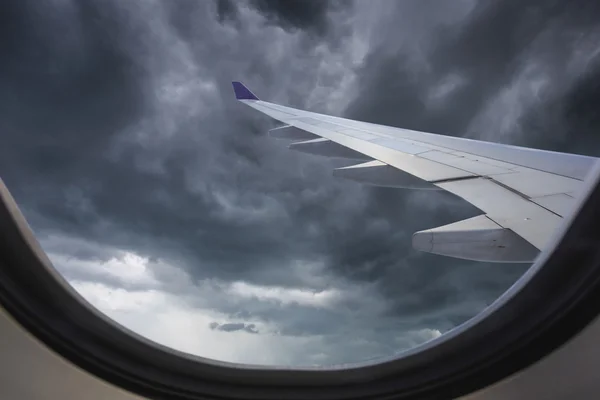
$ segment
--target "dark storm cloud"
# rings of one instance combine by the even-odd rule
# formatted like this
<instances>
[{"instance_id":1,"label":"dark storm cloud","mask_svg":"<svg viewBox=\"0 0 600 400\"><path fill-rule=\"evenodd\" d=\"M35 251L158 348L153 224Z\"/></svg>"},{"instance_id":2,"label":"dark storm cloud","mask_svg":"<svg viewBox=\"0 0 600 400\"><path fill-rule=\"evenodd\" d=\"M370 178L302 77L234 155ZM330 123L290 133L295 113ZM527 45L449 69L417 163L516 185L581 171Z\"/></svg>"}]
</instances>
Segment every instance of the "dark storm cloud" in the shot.
<instances>
[{"instance_id":1,"label":"dark storm cloud","mask_svg":"<svg viewBox=\"0 0 600 400\"><path fill-rule=\"evenodd\" d=\"M249 7L257 11L266 18L267 22L280 26L284 29L291 31L300 31L322 35L327 32L330 21L331 12L342 7L350 6L352 2L331 1L309 0L249 0L236 2L231 0L216 0L216 12L218 20L222 23L228 21L236 21L238 16L238 6Z\"/></svg>"},{"instance_id":2,"label":"dark storm cloud","mask_svg":"<svg viewBox=\"0 0 600 400\"><path fill-rule=\"evenodd\" d=\"M422 50L427 53L428 67L419 74L410 70L410 55L403 51L402 44L395 46L392 39L386 41L387 57L380 57L376 50L368 55L359 72L359 85L362 94L348 108L345 115L413 129L465 136L472 121L482 110L487 101L509 84L528 62L535 61L544 64L555 86L564 91L550 103L556 108L568 110L571 99L564 92L576 89L573 81L582 78L570 74L565 65L574 58L586 56L573 54L585 39L593 38L596 31L600 8L596 2L582 1L569 2L547 1L522 2L513 0L477 2L464 23L445 26L439 30L440 35ZM531 132L523 137L524 144L564 150L551 140L560 135L558 129L568 129L568 126L558 125L552 110L533 109L536 121L544 131L539 136ZM463 77L441 107L433 107L427 100L427 93L452 75ZM402 32L399 26L386 31L390 39ZM540 99L536 106L545 107L548 99ZM378 102L371 101L372 96L377 96ZM587 74L595 74L595 68ZM547 123L541 120L548 117ZM578 151L586 150L582 146Z\"/></svg>"},{"instance_id":3,"label":"dark storm cloud","mask_svg":"<svg viewBox=\"0 0 600 400\"><path fill-rule=\"evenodd\" d=\"M254 334L260 333L259 332L254 324L236 323L226 323L220 324L216 322L212 322L209 327L213 330L217 330L227 332L243 331Z\"/></svg>"},{"instance_id":4,"label":"dark storm cloud","mask_svg":"<svg viewBox=\"0 0 600 400\"><path fill-rule=\"evenodd\" d=\"M239 117L239 105L233 101L230 84L225 79L219 80L216 94L223 97L224 104L198 104L212 112L211 118L204 115L185 122L178 121L178 134L166 143L155 144L152 135L161 136L161 120L142 127L144 138L151 137L148 143L133 142L110 130L107 135L97 134L101 143L95 145L93 157L80 157L75 151L62 159L68 170L63 176L53 177L41 173L37 177L43 181L35 184L36 174L28 176L30 184L17 186L15 195L34 201L36 214L51 218L50 225L60 224L63 231L80 233L98 240L163 256L182 257L199 278L216 274L227 279L244 278L245 271L258 281L287 284L294 280L284 269L276 268L284 260L321 256L312 252L304 237L316 219L338 221L346 208L342 206L338 212L328 216L327 208L331 208L342 188L327 193L318 182L308 185L301 184L301 157L290 159L289 155L261 136L268 125L249 126L247 119ZM217 59L201 63L210 70L211 78L218 77L219 69L233 68ZM21 171L9 168L4 177L12 188ZM215 52L216 45L196 48L198 58ZM80 102L94 102L98 93L90 90ZM47 183L52 179L62 179L60 189ZM109 74L114 67L110 63L103 67ZM317 167L305 162L307 168L317 171ZM38 127L27 132L40 132L44 128ZM292 174L280 175L285 168ZM51 129L47 129L47 135L55 135ZM19 149L19 155L28 153ZM216 100L211 93L210 102ZM63 112L64 119L71 117ZM70 144L71 140L61 139Z\"/></svg>"},{"instance_id":5,"label":"dark storm cloud","mask_svg":"<svg viewBox=\"0 0 600 400\"><path fill-rule=\"evenodd\" d=\"M231 0L217 0L216 2L217 14L218 20L222 23L227 20L237 20L237 7L235 3Z\"/></svg>"},{"instance_id":6,"label":"dark storm cloud","mask_svg":"<svg viewBox=\"0 0 600 400\"><path fill-rule=\"evenodd\" d=\"M342 5L326 2L126 2L92 2L80 3L4 2L0 7L0 34L9 39L0 44L1 128L0 173L41 238L54 233L139 253L149 258L157 278L177 294L178 284L158 266L162 260L184 268L197 283L209 277L222 282L243 281L258 285L322 291L332 287L351 293L334 301L334 308L291 301L285 305L254 299L238 303L215 290L210 306L236 319L278 324L280 334L293 336L324 335L333 343L365 339L371 344L355 354L331 354L331 360L389 352L420 337L398 338L398 332L451 328L478 313L514 282L526 268L461 261L412 251L411 233L477 215L477 210L445 192L418 193L362 186L332 179L330 162L288 152L283 144L264 137L273 122L235 102L229 81L242 79L263 99L326 112L341 101L351 100L343 113L349 117L408 128L474 137L484 125L490 138L598 154L596 105L598 75L592 51L576 52L593 37L596 8L589 2L531 2L524 6L514 1L473 3L440 1L368 2ZM494 118L510 114L497 100L506 88L532 93L522 72L535 61L545 66L539 76L551 78L551 83L536 99L519 101L518 136L498 137ZM54 242L48 250L69 252L80 259L105 260L115 255L100 254L92 247ZM213 326L221 331L256 330L252 324L233 322ZM367 48L364 60L354 60L362 45ZM571 66L585 57L588 69ZM338 89L340 97L327 97Z\"/></svg>"},{"instance_id":7,"label":"dark storm cloud","mask_svg":"<svg viewBox=\"0 0 600 400\"><path fill-rule=\"evenodd\" d=\"M600 127L600 89L600 69L596 68L585 75L572 87L568 89L564 98L564 105L560 107L565 119L565 125L569 128L556 147L561 146L566 146L577 150L583 154L597 155L598 126ZM550 112L554 111L552 105L546 109ZM537 115L533 115L532 118L538 117Z\"/></svg>"},{"instance_id":8,"label":"dark storm cloud","mask_svg":"<svg viewBox=\"0 0 600 400\"><path fill-rule=\"evenodd\" d=\"M328 28L329 20L329 14L331 10L343 6L342 2L338 1L302 0L250 0L249 4L263 14L270 21L281 26L285 29L307 31L311 31L321 35L325 34Z\"/></svg>"},{"instance_id":9,"label":"dark storm cloud","mask_svg":"<svg viewBox=\"0 0 600 400\"><path fill-rule=\"evenodd\" d=\"M0 67L3 90L2 106L3 114L10 116L4 127L10 134L3 136L10 146L21 144L16 140L10 140L18 137L24 142L24 135L36 134L35 141L47 157L31 157L42 162L39 167L54 168L62 162L61 158L79 156L78 151L85 151L86 156L94 152L98 143L106 141L106 135L114 133L128 125L134 118L139 117L144 105L143 91L141 85L144 76L142 66L136 63L125 47L135 41L115 9L108 4L104 7L95 7L93 3L76 3L67 13L78 22L73 25L64 24L65 16L58 13L49 5L38 4L32 5L27 2L6 2L2 7L2 35L5 39L1 50L4 61ZM84 102L80 100L87 93L95 93L94 98ZM49 133L45 135L38 130L38 126L44 126ZM56 35L64 39L60 44L52 40ZM15 133L17 127L22 129Z\"/></svg>"}]
</instances>

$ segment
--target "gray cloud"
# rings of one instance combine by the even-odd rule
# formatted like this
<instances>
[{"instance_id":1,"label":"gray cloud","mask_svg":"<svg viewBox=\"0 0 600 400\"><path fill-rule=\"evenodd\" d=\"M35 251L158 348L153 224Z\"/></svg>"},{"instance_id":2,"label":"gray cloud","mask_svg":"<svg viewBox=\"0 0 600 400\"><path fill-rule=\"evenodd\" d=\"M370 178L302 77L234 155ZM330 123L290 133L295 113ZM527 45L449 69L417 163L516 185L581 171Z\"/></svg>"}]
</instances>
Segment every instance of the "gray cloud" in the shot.
<instances>
[{"instance_id":1,"label":"gray cloud","mask_svg":"<svg viewBox=\"0 0 600 400\"><path fill-rule=\"evenodd\" d=\"M505 266L456 260L413 251L409 242L411 233L476 215L479 211L448 193L419 193L363 186L331 178L332 161L288 152L284 145L263 135L274 123L235 102L229 81L241 79L261 97L272 101L400 127L599 155L597 106L598 100L598 7L589 2L452 2L439 1L303 3L291 2L108 2L8 2L0 6L0 32L7 40L0 48L1 111L0 173L41 239L59 235L71 239L43 241L48 250L83 260L107 261L121 250L132 251L149 258L149 266L160 283L135 283L131 287L162 287L193 305L212 308L231 317L231 321L255 321L277 326L277 335L323 337L328 362L349 361L393 353L423 337L422 329L447 330L466 320L486 307L521 275L527 266ZM332 288L342 293L329 308L293 299L286 303L256 298L239 301L221 290L232 281L320 293ZM163 264L180 267L200 287L206 279L217 282L214 289L183 286ZM213 329L254 331L253 322L216 324ZM86 278L124 286L124 282L91 271Z\"/></svg>"}]
</instances>

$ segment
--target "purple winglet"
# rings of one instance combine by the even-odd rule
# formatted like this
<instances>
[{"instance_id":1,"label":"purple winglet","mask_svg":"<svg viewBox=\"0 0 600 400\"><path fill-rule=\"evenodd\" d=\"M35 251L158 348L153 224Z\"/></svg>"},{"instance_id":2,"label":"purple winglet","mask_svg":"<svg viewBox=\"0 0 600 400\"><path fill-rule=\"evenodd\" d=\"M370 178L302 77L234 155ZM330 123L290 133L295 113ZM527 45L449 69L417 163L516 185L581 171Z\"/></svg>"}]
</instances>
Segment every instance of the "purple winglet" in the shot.
<instances>
[{"instance_id":1,"label":"purple winglet","mask_svg":"<svg viewBox=\"0 0 600 400\"><path fill-rule=\"evenodd\" d=\"M234 81L232 83L236 98L236 99L241 100L259 100L258 97L253 94L249 89L240 82Z\"/></svg>"}]
</instances>

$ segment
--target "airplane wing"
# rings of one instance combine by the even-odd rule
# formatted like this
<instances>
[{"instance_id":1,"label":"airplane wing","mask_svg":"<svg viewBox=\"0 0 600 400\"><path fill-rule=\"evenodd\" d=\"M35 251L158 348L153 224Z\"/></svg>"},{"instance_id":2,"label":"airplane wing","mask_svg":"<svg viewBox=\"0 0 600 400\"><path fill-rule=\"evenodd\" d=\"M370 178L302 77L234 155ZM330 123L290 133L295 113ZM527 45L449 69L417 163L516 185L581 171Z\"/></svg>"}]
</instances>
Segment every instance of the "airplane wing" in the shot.
<instances>
[{"instance_id":1,"label":"airplane wing","mask_svg":"<svg viewBox=\"0 0 600 400\"><path fill-rule=\"evenodd\" d=\"M299 140L289 145L290 149L312 154L357 160L357 165L334 169L333 175L369 184L402 188L446 190L468 201L482 211L482 215L442 226L414 233L412 246L417 250L465 259L493 262L532 262L556 231L562 220L576 205L577 196L597 158L579 155L547 151L422 132L335 117L296 109L262 101L240 82L232 82L237 100L285 124L269 131L271 137Z\"/></svg>"}]
</instances>

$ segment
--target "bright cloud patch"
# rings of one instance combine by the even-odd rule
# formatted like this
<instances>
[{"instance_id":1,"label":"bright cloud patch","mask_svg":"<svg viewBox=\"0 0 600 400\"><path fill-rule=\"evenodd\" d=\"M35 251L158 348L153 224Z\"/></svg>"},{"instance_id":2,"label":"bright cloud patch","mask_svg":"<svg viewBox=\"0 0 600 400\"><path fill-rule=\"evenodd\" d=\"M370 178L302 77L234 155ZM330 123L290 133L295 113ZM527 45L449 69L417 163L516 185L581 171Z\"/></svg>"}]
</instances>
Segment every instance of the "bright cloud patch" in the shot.
<instances>
[{"instance_id":1,"label":"bright cloud patch","mask_svg":"<svg viewBox=\"0 0 600 400\"><path fill-rule=\"evenodd\" d=\"M314 307L330 308L335 306L335 301L343 296L343 293L338 290L334 289L325 290L317 292L299 289L292 289L280 287L271 287L254 285L243 282L235 282L230 285L229 291L232 295L247 298L254 298L263 301L270 301L284 305L295 304Z\"/></svg>"},{"instance_id":2,"label":"bright cloud patch","mask_svg":"<svg viewBox=\"0 0 600 400\"><path fill-rule=\"evenodd\" d=\"M103 247L92 243L58 236L50 236L41 242L56 267L69 281L76 291L99 310L125 327L159 344L194 355L230 362L269 365L315 365L345 363L369 358L377 346L376 338L370 337L369 326L340 327L334 325L337 318L348 313L348 305L357 289L345 287L320 289L267 286L240 281L230 283L211 281L193 282L183 270L163 262L152 262L147 258L130 252ZM439 330L421 330L392 337L400 350L439 336ZM75 243L90 250L97 246L96 251L115 255L104 260L89 258L59 252L60 248ZM314 325L314 320L325 317L332 319L327 333L300 334L299 327ZM377 300L365 297L358 309L377 311ZM244 305L253 304L254 313L235 312ZM261 310L269 313L278 310L273 317L265 318ZM157 275L173 277L172 281L157 279ZM338 340L339 333L349 338L347 342Z\"/></svg>"}]
</instances>

